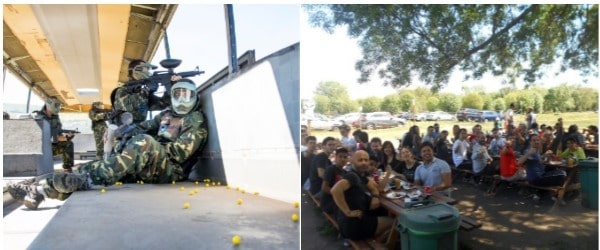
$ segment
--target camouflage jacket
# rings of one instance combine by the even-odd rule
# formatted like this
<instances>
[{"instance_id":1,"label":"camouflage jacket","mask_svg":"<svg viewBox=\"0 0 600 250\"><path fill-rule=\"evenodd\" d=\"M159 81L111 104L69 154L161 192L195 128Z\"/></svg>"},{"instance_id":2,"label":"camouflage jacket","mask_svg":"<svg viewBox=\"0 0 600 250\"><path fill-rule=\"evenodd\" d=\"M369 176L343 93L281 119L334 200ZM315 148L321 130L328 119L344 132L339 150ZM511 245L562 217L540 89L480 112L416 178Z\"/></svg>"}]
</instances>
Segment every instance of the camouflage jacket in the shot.
<instances>
[{"instance_id":1,"label":"camouflage jacket","mask_svg":"<svg viewBox=\"0 0 600 250\"><path fill-rule=\"evenodd\" d=\"M106 110L104 110L92 108L91 110L90 108L88 115L90 119L92 122L92 129L93 129L100 126L106 126L105 120L106 121L107 121L109 117L109 116Z\"/></svg>"},{"instance_id":2,"label":"camouflage jacket","mask_svg":"<svg viewBox=\"0 0 600 250\"><path fill-rule=\"evenodd\" d=\"M151 135L165 146L169 159L173 162L179 164L183 163L195 152L202 149L207 139L207 125L203 115L200 111L193 111L183 116L178 116L168 109L155 116L152 120L148 120L138 124L135 129L145 131L146 134Z\"/></svg>"},{"instance_id":3,"label":"camouflage jacket","mask_svg":"<svg viewBox=\"0 0 600 250\"><path fill-rule=\"evenodd\" d=\"M133 116L134 123L138 123L146 120L147 115L149 110L161 110L170 106L170 98L167 94L162 97L158 97L153 94L146 88L142 88L136 92L128 92L126 87L121 86L117 88L114 98L113 109L116 112L122 111L123 112L130 112Z\"/></svg>"},{"instance_id":4,"label":"camouflage jacket","mask_svg":"<svg viewBox=\"0 0 600 250\"><path fill-rule=\"evenodd\" d=\"M52 143L57 143L58 141L58 136L60 133L58 132L62 130L62 124L58 115L54 114L50 115L52 116L47 116L45 112L46 106L44 105L41 110L37 111L34 111L33 118L37 120L43 120L41 119L48 121L49 125L50 125L51 137Z\"/></svg>"}]
</instances>

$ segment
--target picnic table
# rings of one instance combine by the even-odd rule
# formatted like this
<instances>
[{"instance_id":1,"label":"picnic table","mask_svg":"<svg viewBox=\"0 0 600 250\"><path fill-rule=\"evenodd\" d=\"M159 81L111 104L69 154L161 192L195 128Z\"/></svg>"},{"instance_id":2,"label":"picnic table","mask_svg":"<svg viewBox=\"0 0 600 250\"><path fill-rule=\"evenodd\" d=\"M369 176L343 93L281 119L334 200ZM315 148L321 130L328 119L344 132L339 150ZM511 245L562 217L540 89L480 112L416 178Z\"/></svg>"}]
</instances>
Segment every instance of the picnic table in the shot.
<instances>
[{"instance_id":1,"label":"picnic table","mask_svg":"<svg viewBox=\"0 0 600 250\"><path fill-rule=\"evenodd\" d=\"M380 195L381 206L387 210L397 220L401 213L406 209L420 206L429 202L438 203L444 203L450 205L455 205L458 201L445 195L441 192L425 193L423 187L413 185L408 189L399 188L390 190ZM399 234L396 229L391 231L388 237L388 241L387 249L394 249L398 243ZM470 225L470 228L476 228L481 226L481 224L475 220L461 215L461 227ZM411 202L405 201L406 197L410 198ZM402 193L404 195L397 196L398 193ZM410 196L412 193L412 199ZM468 224L473 223L474 225ZM414 194L419 194L418 196Z\"/></svg>"},{"instance_id":2,"label":"picnic table","mask_svg":"<svg viewBox=\"0 0 600 250\"><path fill-rule=\"evenodd\" d=\"M579 166L576 164L570 165L562 161L547 161L543 163L546 169L554 169L559 168L563 170L567 173L565 180L561 186L538 186L530 184L526 181L516 181L516 183L522 186L529 187L536 189L545 190L556 192L557 195L556 200L552 208L555 209L559 205L564 204L564 196L566 192L581 189L581 185L579 182L573 183L576 178L578 172ZM495 175L494 180L488 191L488 194L495 194L495 190L497 185L502 181L500 175Z\"/></svg>"}]
</instances>

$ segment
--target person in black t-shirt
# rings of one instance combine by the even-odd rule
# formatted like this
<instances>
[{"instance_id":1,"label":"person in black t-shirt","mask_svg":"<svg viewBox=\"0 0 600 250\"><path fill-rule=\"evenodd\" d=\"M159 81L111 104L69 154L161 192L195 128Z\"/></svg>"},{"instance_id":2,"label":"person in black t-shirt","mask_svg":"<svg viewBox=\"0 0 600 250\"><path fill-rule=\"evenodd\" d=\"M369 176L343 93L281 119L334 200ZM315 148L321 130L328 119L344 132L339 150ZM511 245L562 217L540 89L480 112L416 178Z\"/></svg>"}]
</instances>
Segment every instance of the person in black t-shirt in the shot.
<instances>
[{"instance_id":1,"label":"person in black t-shirt","mask_svg":"<svg viewBox=\"0 0 600 250\"><path fill-rule=\"evenodd\" d=\"M337 145L336 140L332 137L326 137L322 143L323 151L315 156L313 160L311 165L310 176L310 191L317 199L321 199L321 192L322 182L324 175L326 167L332 164L329 157L334 150Z\"/></svg>"},{"instance_id":2,"label":"person in black t-shirt","mask_svg":"<svg viewBox=\"0 0 600 250\"><path fill-rule=\"evenodd\" d=\"M321 203L321 209L325 212L331 214L335 214L337 207L335 204L331 195L331 188L342 178L345 173L344 167L348 161L348 156L349 154L347 149L343 147L338 147L335 151L335 163L329 166L325 171L322 186Z\"/></svg>"},{"instance_id":3,"label":"person in black t-shirt","mask_svg":"<svg viewBox=\"0 0 600 250\"><path fill-rule=\"evenodd\" d=\"M434 151L436 157L445 161L450 165L453 165L452 151L450 147L449 149L447 137L448 135L448 131L444 130L443 130L439 135L437 139L436 140Z\"/></svg>"},{"instance_id":4,"label":"person in black t-shirt","mask_svg":"<svg viewBox=\"0 0 600 250\"><path fill-rule=\"evenodd\" d=\"M367 211L380 207L379 195L379 191L375 182L367 177L367 171L369 163L369 156L367 152L360 150L353 155L352 167L351 170L344 174L343 179L334 185L331 191L335 204L338 206L337 219L342 235L353 240L360 240L375 237L379 238L391 229L393 220L389 217L385 216L376 216L372 215Z\"/></svg>"},{"instance_id":5,"label":"person in black t-shirt","mask_svg":"<svg viewBox=\"0 0 600 250\"><path fill-rule=\"evenodd\" d=\"M310 175L310 171L312 162L315 155L316 145L316 137L312 136L306 136L304 140L306 148L301 154L301 183L306 191L310 189L310 182L306 180L308 180Z\"/></svg>"}]
</instances>

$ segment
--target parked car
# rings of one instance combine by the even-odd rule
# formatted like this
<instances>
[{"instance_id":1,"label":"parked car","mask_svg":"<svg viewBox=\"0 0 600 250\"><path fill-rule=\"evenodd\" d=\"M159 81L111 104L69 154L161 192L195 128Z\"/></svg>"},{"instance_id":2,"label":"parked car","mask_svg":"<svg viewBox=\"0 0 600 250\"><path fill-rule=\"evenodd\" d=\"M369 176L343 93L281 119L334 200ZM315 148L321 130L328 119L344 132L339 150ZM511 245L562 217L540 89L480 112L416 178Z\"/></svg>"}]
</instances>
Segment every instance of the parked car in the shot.
<instances>
[{"instance_id":1,"label":"parked car","mask_svg":"<svg viewBox=\"0 0 600 250\"><path fill-rule=\"evenodd\" d=\"M433 112L427 113L426 120L430 121L449 120L454 120L455 118L454 116L446 112L442 111L437 111Z\"/></svg>"},{"instance_id":2,"label":"parked car","mask_svg":"<svg viewBox=\"0 0 600 250\"><path fill-rule=\"evenodd\" d=\"M406 119L399 117L395 116L391 116L393 117L392 119L396 121L401 125L405 125L407 121Z\"/></svg>"},{"instance_id":3,"label":"parked car","mask_svg":"<svg viewBox=\"0 0 600 250\"><path fill-rule=\"evenodd\" d=\"M477 115L480 110L468 108L462 108L458 110L456 114L456 119L459 121L470 121L474 120L477 116Z\"/></svg>"},{"instance_id":4,"label":"parked car","mask_svg":"<svg viewBox=\"0 0 600 250\"><path fill-rule=\"evenodd\" d=\"M345 114L337 116L334 118L333 119L337 121L341 124L346 124L350 126L352 126L353 122L358 120L361 116L363 114L359 113L347 113L349 114Z\"/></svg>"},{"instance_id":5,"label":"parked car","mask_svg":"<svg viewBox=\"0 0 600 250\"><path fill-rule=\"evenodd\" d=\"M427 118L428 113L426 112L422 112L424 113L419 113L414 116L413 120L418 121L425 121Z\"/></svg>"},{"instance_id":6,"label":"parked car","mask_svg":"<svg viewBox=\"0 0 600 250\"><path fill-rule=\"evenodd\" d=\"M310 121L311 129L316 130L325 130L332 131L339 128L338 127L343 124L338 121L329 118L321 114L314 114L314 116ZM301 127L306 129L308 126L308 119L305 118L307 117L302 117L301 122Z\"/></svg>"},{"instance_id":7,"label":"parked car","mask_svg":"<svg viewBox=\"0 0 600 250\"><path fill-rule=\"evenodd\" d=\"M412 113L413 112L406 112L396 117L402 118L406 120L413 120L413 116L414 117Z\"/></svg>"},{"instance_id":8,"label":"parked car","mask_svg":"<svg viewBox=\"0 0 600 250\"><path fill-rule=\"evenodd\" d=\"M474 120L481 122L495 121L498 119L502 119L502 117L495 111L488 110L484 110L479 112Z\"/></svg>"},{"instance_id":9,"label":"parked car","mask_svg":"<svg viewBox=\"0 0 600 250\"><path fill-rule=\"evenodd\" d=\"M393 127L397 127L402 125L406 122L398 118L393 116L388 112L373 112L362 115L360 119L352 123L353 127L357 128L366 129L388 128Z\"/></svg>"}]
</instances>

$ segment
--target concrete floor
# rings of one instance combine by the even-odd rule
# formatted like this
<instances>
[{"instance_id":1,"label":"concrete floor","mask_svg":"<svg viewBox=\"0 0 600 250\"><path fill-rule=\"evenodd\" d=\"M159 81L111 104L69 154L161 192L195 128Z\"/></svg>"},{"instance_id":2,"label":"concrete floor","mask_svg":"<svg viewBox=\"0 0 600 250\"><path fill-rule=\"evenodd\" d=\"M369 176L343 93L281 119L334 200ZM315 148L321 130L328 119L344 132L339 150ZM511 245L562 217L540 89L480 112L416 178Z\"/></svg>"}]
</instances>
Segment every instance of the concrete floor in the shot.
<instances>
[{"instance_id":1,"label":"concrete floor","mask_svg":"<svg viewBox=\"0 0 600 250\"><path fill-rule=\"evenodd\" d=\"M35 212L21 205L3 217L3 249L299 249L300 239L300 223L291 220L292 213L300 214L300 209L291 204L249 193L245 193L224 187L207 187L190 182L181 182L174 185L170 184L159 185L134 183L108 187L97 186L92 190L76 192L64 202L55 200L45 200ZM235 247L232 243L232 238L235 234L241 237L241 244ZM186 202L191 206L187 209L183 209ZM237 199L242 199L242 205L237 204ZM189 194L197 189L199 193Z\"/></svg>"}]
</instances>

